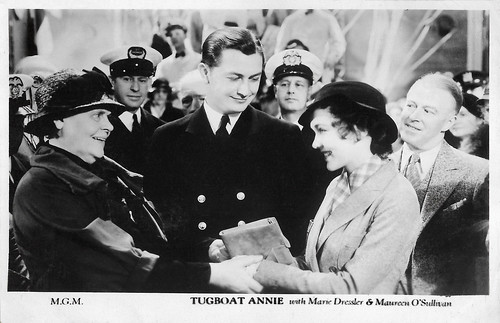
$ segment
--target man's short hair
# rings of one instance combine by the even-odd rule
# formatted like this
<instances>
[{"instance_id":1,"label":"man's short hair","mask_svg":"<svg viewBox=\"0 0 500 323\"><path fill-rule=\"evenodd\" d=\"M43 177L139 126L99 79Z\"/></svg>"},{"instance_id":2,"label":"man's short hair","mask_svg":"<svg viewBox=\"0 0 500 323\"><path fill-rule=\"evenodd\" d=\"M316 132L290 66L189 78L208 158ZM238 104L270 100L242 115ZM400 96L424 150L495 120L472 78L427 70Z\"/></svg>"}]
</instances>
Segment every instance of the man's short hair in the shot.
<instances>
[{"instance_id":1,"label":"man's short hair","mask_svg":"<svg viewBox=\"0 0 500 323\"><path fill-rule=\"evenodd\" d=\"M463 103L463 97L462 92L460 88L452 78L437 72L435 73L431 73L425 74L418 79L415 83L419 82L424 81L436 88L443 90L449 93L453 98L455 102L455 113L458 113Z\"/></svg>"},{"instance_id":2,"label":"man's short hair","mask_svg":"<svg viewBox=\"0 0 500 323\"><path fill-rule=\"evenodd\" d=\"M251 55L257 53L261 54L264 65L265 59L262 46L260 42L253 33L246 29L237 27L228 27L226 28L218 29L209 35L202 45L202 58L201 62L210 67L214 67L218 66L223 51L227 49L235 49L240 51L246 55Z\"/></svg>"}]
</instances>

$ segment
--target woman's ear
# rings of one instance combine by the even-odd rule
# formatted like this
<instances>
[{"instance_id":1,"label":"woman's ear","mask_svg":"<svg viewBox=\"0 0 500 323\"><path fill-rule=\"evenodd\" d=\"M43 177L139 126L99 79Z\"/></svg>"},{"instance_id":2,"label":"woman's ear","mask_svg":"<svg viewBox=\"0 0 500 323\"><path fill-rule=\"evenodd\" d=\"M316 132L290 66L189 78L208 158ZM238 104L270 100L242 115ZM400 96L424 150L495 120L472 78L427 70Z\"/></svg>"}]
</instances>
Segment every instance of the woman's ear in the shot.
<instances>
[{"instance_id":1,"label":"woman's ear","mask_svg":"<svg viewBox=\"0 0 500 323\"><path fill-rule=\"evenodd\" d=\"M365 130L360 130L355 124L354 126L354 131L353 133L355 137L355 141L358 142L367 137L368 136L368 132Z\"/></svg>"}]
</instances>

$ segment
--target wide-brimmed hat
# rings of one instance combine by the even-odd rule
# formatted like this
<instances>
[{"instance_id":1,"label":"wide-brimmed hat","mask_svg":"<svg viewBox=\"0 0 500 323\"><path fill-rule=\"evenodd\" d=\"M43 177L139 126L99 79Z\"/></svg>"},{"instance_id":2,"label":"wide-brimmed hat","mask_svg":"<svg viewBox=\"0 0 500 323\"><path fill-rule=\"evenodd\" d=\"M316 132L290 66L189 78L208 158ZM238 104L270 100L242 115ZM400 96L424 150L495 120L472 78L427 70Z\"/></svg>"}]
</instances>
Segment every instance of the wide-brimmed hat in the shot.
<instances>
[{"instance_id":1,"label":"wide-brimmed hat","mask_svg":"<svg viewBox=\"0 0 500 323\"><path fill-rule=\"evenodd\" d=\"M106 75L96 67L91 71L84 70L84 75L73 70L65 70L55 73L44 80L34 95L38 107L38 111L34 119L26 125L25 131L39 136L43 136L53 129L51 121L60 119L99 108L109 110L113 115L118 115L125 111L125 107L121 104L111 99L112 92L112 86Z\"/></svg>"},{"instance_id":2,"label":"wide-brimmed hat","mask_svg":"<svg viewBox=\"0 0 500 323\"><path fill-rule=\"evenodd\" d=\"M388 140L392 143L398 138L398 130L396 125L392 118L387 114L385 108L386 104L386 100L382 93L368 84L356 81L343 81L339 82L334 82L327 84L320 89L317 93L314 101L301 116L298 123L305 127L309 127L314 111L319 108L336 101L343 101L348 100L354 103L353 107L357 107L362 111L371 114L372 118L377 118L381 124L385 126L387 130Z\"/></svg>"}]
</instances>

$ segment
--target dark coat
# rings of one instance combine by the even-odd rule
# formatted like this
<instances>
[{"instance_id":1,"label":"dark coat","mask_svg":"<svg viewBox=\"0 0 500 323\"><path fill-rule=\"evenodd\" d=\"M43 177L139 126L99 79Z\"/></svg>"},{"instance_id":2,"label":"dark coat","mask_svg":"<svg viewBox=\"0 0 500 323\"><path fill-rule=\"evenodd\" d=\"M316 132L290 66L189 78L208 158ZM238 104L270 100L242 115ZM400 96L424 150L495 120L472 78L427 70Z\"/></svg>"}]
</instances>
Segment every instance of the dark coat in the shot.
<instances>
[{"instance_id":1,"label":"dark coat","mask_svg":"<svg viewBox=\"0 0 500 323\"><path fill-rule=\"evenodd\" d=\"M181 110L173 107L171 103L167 101L166 106L166 107L163 113L159 119L164 121L165 122L170 122L181 118L186 114ZM151 113L151 101L148 101L144 106L144 108L147 112Z\"/></svg>"},{"instance_id":2,"label":"dark coat","mask_svg":"<svg viewBox=\"0 0 500 323\"><path fill-rule=\"evenodd\" d=\"M443 141L442 146L438 154L434 165L427 176L419 184L416 190L421 206L422 224L423 228L415 247L409 272L411 281L411 293L419 295L447 295L488 294L488 290L482 290L478 287L488 285L481 282L489 278L477 275L475 264L477 257L484 256L486 252L484 240L486 234L479 230L488 218L488 210L485 202L488 198L488 185L486 180L489 172L487 160L458 151ZM400 151L393 154L396 164L400 165Z\"/></svg>"},{"instance_id":3,"label":"dark coat","mask_svg":"<svg viewBox=\"0 0 500 323\"><path fill-rule=\"evenodd\" d=\"M118 117L110 116L109 119L114 128L106 142L105 149L106 156L116 161L131 171L142 174L144 174L144 168L146 164L146 158L151 142L151 138L155 129L164 124L164 121L158 119L142 108L141 109L141 126L142 134L139 136L134 136L121 121Z\"/></svg>"},{"instance_id":4,"label":"dark coat","mask_svg":"<svg viewBox=\"0 0 500 323\"><path fill-rule=\"evenodd\" d=\"M249 106L241 115L228 138L215 137L203 107L192 114L158 128L153 137L150 159L151 163L145 175L144 186L146 196L153 201L167 223L166 230L168 236L176 241L178 256L191 260L207 260L207 247L214 239L219 238L219 231L238 225L239 221L248 222L272 216L276 217L283 232L291 243L293 252L299 252L304 247L307 222L312 215L304 214L305 200L309 196L305 164L305 147L298 127L270 116Z\"/></svg>"},{"instance_id":5,"label":"dark coat","mask_svg":"<svg viewBox=\"0 0 500 323\"><path fill-rule=\"evenodd\" d=\"M117 194L112 181L107 182L94 174L98 165L87 166L77 157L57 148L46 146L41 146L31 161L32 167L21 180L14 198L14 226L16 241L30 273L33 291L202 291L207 287L210 274L209 264L186 264L172 261L165 255L160 256L141 249L139 241L134 238L140 234L131 221L128 207Z\"/></svg>"}]
</instances>

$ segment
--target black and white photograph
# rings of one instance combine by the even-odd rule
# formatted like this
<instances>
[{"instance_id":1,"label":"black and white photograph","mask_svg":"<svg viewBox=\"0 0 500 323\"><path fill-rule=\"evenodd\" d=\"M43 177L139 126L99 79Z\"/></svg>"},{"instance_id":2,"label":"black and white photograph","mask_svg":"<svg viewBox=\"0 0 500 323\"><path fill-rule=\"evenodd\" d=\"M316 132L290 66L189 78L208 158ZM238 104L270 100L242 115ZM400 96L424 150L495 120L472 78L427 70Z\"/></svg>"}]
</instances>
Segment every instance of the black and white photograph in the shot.
<instances>
[{"instance_id":1,"label":"black and white photograph","mask_svg":"<svg viewBox=\"0 0 500 323\"><path fill-rule=\"evenodd\" d=\"M0 98L9 105L0 146L9 149L9 158L2 158L3 179L2 202L6 215L0 218L0 322L294 322L298 321L397 322L498 322L500 318L500 277L498 199L499 172L495 169L498 134L499 41L500 2L494 1L256 1L184 1L108 2L88 0L77 2L7 1L1 5L3 72L10 85Z\"/></svg>"}]
</instances>

